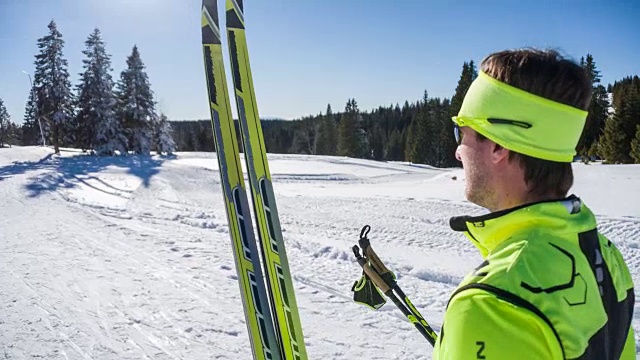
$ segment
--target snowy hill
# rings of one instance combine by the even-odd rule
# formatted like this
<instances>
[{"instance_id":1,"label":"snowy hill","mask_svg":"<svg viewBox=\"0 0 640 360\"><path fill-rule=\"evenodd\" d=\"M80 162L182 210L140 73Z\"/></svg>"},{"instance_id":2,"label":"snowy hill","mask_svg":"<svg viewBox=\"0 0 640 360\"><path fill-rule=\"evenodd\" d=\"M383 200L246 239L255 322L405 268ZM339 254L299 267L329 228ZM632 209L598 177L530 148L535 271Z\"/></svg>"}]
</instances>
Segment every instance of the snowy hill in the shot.
<instances>
[{"instance_id":1,"label":"snowy hill","mask_svg":"<svg viewBox=\"0 0 640 360\"><path fill-rule=\"evenodd\" d=\"M48 148L0 148L0 353L7 359L251 359L214 153L179 153L175 158L152 157L96 158L69 151L54 157ZM361 272L350 252L364 224L372 225L370 238L379 255L397 275L400 284L432 326L439 331L447 300L462 277L482 260L473 246L447 226L449 217L484 212L463 199L464 176L461 169L440 169L403 163L385 163L337 157L270 155L269 159L308 352L310 359L430 359L431 347L390 302L377 312L353 303L350 288ZM598 216L601 231L617 244L632 268L635 284L640 287L640 166L575 165L576 183L572 192L582 197ZM636 306L634 323L637 348L640 344L640 308Z\"/></svg>"}]
</instances>

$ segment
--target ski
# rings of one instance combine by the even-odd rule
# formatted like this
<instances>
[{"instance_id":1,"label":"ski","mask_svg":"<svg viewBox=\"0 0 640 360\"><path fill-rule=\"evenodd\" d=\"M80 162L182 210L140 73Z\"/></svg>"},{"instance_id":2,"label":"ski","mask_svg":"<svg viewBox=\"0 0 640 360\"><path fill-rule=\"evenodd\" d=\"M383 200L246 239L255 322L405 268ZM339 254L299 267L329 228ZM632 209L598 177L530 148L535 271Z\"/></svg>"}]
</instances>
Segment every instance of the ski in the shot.
<instances>
[{"instance_id":1,"label":"ski","mask_svg":"<svg viewBox=\"0 0 640 360\"><path fill-rule=\"evenodd\" d=\"M203 53L210 110L221 183L240 290L254 360L281 360L282 358L270 309L254 233L239 155L239 149L234 122L231 111L229 96L224 68L217 4L217 0L203 0L201 21Z\"/></svg>"},{"instance_id":2,"label":"ski","mask_svg":"<svg viewBox=\"0 0 640 360\"><path fill-rule=\"evenodd\" d=\"M249 174L249 182L253 200L254 212L260 241L267 287L269 292L275 328L284 358L288 360L307 360L307 355L294 290L280 225L263 136L251 74L245 28L243 0L226 0L226 24L233 83L246 163Z\"/></svg>"}]
</instances>

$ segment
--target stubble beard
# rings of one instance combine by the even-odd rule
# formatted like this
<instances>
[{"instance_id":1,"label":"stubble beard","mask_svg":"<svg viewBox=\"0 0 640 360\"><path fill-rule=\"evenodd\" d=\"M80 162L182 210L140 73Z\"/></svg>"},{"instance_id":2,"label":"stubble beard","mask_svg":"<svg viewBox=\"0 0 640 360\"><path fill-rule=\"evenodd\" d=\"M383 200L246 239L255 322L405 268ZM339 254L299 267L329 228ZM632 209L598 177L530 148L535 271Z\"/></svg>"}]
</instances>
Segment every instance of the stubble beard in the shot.
<instances>
[{"instance_id":1,"label":"stubble beard","mask_svg":"<svg viewBox=\"0 0 640 360\"><path fill-rule=\"evenodd\" d=\"M468 201L485 208L492 210L494 207L495 192L490 185L489 177L486 171L482 171L481 166L472 166L467 169L467 178L465 191L465 195Z\"/></svg>"}]
</instances>

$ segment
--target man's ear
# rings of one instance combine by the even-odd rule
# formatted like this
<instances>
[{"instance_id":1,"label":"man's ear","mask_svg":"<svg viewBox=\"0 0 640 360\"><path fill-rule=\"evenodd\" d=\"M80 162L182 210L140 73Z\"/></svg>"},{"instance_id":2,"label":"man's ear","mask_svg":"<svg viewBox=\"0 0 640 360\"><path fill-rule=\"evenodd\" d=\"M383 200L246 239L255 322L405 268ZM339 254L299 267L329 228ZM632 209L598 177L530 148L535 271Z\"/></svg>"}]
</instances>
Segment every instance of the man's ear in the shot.
<instances>
[{"instance_id":1,"label":"man's ear","mask_svg":"<svg viewBox=\"0 0 640 360\"><path fill-rule=\"evenodd\" d=\"M507 149L498 144L494 143L493 146L492 150L491 159L494 164L498 164L508 160L510 150Z\"/></svg>"}]
</instances>

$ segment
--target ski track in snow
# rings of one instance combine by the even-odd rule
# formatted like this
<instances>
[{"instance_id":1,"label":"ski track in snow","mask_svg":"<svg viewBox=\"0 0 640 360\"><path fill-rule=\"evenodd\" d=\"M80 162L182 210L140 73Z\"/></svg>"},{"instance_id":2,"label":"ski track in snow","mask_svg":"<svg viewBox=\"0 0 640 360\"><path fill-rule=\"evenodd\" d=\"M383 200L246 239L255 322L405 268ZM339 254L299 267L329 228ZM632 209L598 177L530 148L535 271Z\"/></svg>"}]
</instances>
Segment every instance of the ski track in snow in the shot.
<instances>
[{"instance_id":1,"label":"ski track in snow","mask_svg":"<svg viewBox=\"0 0 640 360\"><path fill-rule=\"evenodd\" d=\"M136 157L109 159L81 156L69 151L58 157L41 148L0 149L0 242L0 354L5 359L247 359L251 357L214 153L183 153L174 158ZM402 288L433 327L438 331L449 296L467 273L482 260L472 244L448 227L450 216L482 213L479 208L464 201L462 172L404 163L386 163L335 157L269 155L285 242L310 359L430 359L431 347L390 302L376 312L352 302L351 285L362 275L350 248L357 243L361 227L371 224L371 245L396 275ZM595 208L601 231L619 247L631 267L635 284L640 284L640 209L637 201L627 207ZM593 178L593 183L579 183L575 193L597 189L605 169L595 166L577 169ZM640 180L640 167L621 169L618 178ZM640 343L640 308L636 307L634 322L637 348ZM629 188L619 199L638 199L640 190Z\"/></svg>"}]
</instances>

